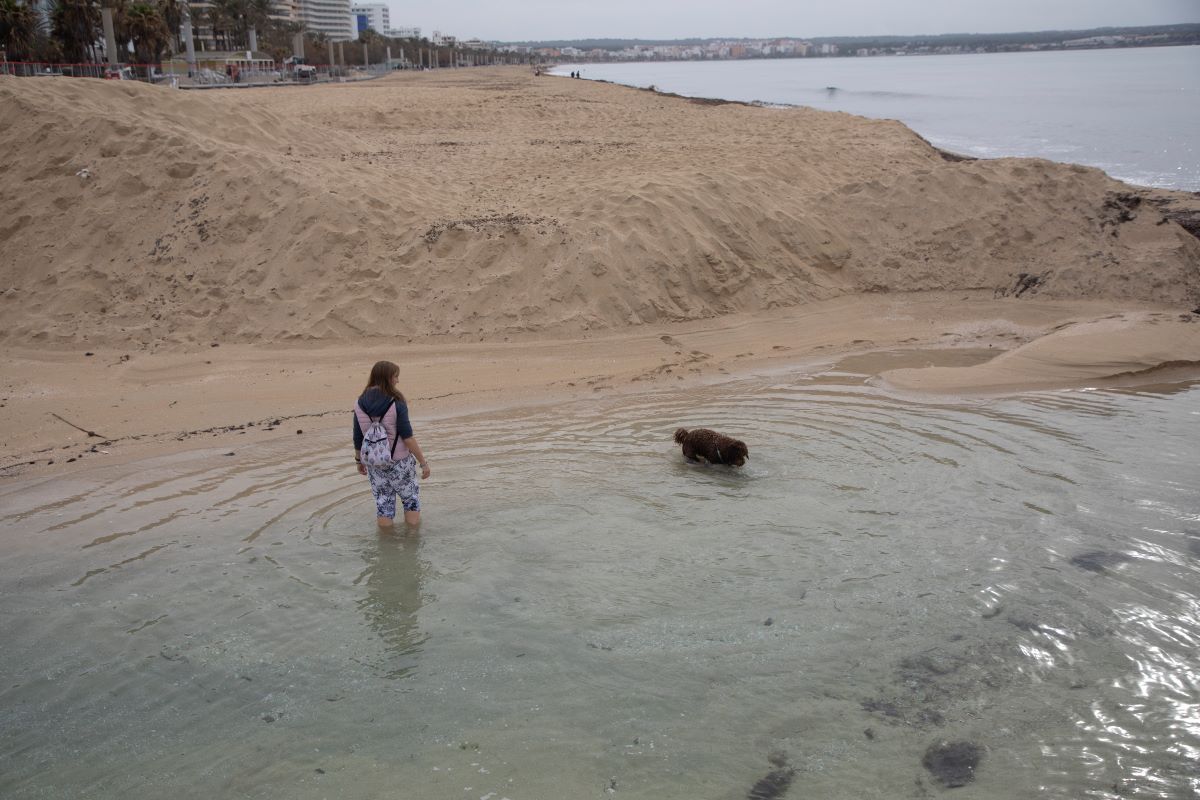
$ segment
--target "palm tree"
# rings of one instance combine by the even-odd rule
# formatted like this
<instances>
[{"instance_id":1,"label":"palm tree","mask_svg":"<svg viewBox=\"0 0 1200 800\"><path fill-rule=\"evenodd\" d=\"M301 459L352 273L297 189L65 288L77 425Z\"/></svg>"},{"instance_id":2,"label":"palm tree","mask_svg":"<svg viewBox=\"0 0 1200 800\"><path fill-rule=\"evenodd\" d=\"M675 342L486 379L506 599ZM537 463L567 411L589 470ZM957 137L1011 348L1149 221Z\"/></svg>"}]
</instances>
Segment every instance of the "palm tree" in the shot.
<instances>
[{"instance_id":1,"label":"palm tree","mask_svg":"<svg viewBox=\"0 0 1200 800\"><path fill-rule=\"evenodd\" d=\"M293 46L293 37L303 29L300 25L293 22L272 20L266 31L260 32L259 39L260 49L264 50L277 62L281 62L291 55Z\"/></svg>"},{"instance_id":2,"label":"palm tree","mask_svg":"<svg viewBox=\"0 0 1200 800\"><path fill-rule=\"evenodd\" d=\"M219 49L226 49L228 37L227 33L231 20L227 17L224 4L213 3L205 9L201 9L196 21L209 27L214 45Z\"/></svg>"},{"instance_id":3,"label":"palm tree","mask_svg":"<svg viewBox=\"0 0 1200 800\"><path fill-rule=\"evenodd\" d=\"M213 0L209 10L210 19L220 20L220 36L224 50L228 50L242 47L245 41L246 28L245 23L245 0ZM214 39L218 29L214 21Z\"/></svg>"},{"instance_id":4,"label":"palm tree","mask_svg":"<svg viewBox=\"0 0 1200 800\"><path fill-rule=\"evenodd\" d=\"M33 7L17 0L0 0L0 47L6 50L8 57L14 60L30 60L33 50L41 32L42 24L40 16Z\"/></svg>"},{"instance_id":5,"label":"palm tree","mask_svg":"<svg viewBox=\"0 0 1200 800\"><path fill-rule=\"evenodd\" d=\"M126 34L133 43L135 59L139 62L145 64L160 62L163 53L169 43L170 35L159 7L156 3L142 1L131 3L125 10L124 18Z\"/></svg>"},{"instance_id":6,"label":"palm tree","mask_svg":"<svg viewBox=\"0 0 1200 800\"><path fill-rule=\"evenodd\" d=\"M172 51L176 52L181 49L181 43L179 39L181 26L183 19L183 10L180 0L158 0L159 11L170 36L170 44Z\"/></svg>"},{"instance_id":7,"label":"palm tree","mask_svg":"<svg viewBox=\"0 0 1200 800\"><path fill-rule=\"evenodd\" d=\"M100 35L101 16L99 7L96 0L55 0L50 15L52 34L61 44L64 58L77 63L89 60L96 61L95 44Z\"/></svg>"},{"instance_id":8,"label":"palm tree","mask_svg":"<svg viewBox=\"0 0 1200 800\"><path fill-rule=\"evenodd\" d=\"M247 0L244 4L244 13L247 29L253 26L261 39L267 32L273 21L271 17L272 7L272 0Z\"/></svg>"}]
</instances>

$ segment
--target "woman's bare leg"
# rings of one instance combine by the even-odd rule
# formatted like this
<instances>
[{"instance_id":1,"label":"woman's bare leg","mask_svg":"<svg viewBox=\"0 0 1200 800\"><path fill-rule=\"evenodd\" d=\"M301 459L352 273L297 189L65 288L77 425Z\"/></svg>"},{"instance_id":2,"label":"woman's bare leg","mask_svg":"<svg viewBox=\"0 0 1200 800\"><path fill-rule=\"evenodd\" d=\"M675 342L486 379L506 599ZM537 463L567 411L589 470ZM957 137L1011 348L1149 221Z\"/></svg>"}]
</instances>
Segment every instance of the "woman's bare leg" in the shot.
<instances>
[{"instance_id":1,"label":"woman's bare leg","mask_svg":"<svg viewBox=\"0 0 1200 800\"><path fill-rule=\"evenodd\" d=\"M404 517L406 524L411 527L419 527L421 519L420 515L420 511L411 511L405 510Z\"/></svg>"},{"instance_id":2,"label":"woman's bare leg","mask_svg":"<svg viewBox=\"0 0 1200 800\"><path fill-rule=\"evenodd\" d=\"M377 518L377 524L380 529L390 529L394 527L394 520L389 517L381 517L383 516ZM407 511L406 516L407 518Z\"/></svg>"}]
</instances>

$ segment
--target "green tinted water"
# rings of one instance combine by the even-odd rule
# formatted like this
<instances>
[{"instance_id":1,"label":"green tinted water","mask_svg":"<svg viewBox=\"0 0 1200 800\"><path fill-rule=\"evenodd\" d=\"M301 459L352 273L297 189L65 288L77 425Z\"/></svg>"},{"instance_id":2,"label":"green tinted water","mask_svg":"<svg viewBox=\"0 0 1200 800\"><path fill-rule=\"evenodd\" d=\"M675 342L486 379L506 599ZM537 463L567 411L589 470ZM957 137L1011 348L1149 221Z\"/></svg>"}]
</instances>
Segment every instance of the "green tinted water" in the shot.
<instances>
[{"instance_id":1,"label":"green tinted water","mask_svg":"<svg viewBox=\"0 0 1200 800\"><path fill-rule=\"evenodd\" d=\"M938 740L973 742L984 752L974 782L956 797L1181 798L1200 793L1200 495L1195 447L1200 391L1064 392L955 404L889 398L849 370L817 380L776 376L676 394L652 394L417 424L436 472L422 491L426 520L419 536L379 536L364 479L348 468L344 430L324 435L298 456L293 442L222 455L189 454L51 479L11 479L1 486L0 795L10 797L488 798L743 798L768 774L794 798L897 798L941 791L921 757ZM752 459L743 471L686 465L670 438L676 426L713 426L748 441Z\"/></svg>"}]
</instances>

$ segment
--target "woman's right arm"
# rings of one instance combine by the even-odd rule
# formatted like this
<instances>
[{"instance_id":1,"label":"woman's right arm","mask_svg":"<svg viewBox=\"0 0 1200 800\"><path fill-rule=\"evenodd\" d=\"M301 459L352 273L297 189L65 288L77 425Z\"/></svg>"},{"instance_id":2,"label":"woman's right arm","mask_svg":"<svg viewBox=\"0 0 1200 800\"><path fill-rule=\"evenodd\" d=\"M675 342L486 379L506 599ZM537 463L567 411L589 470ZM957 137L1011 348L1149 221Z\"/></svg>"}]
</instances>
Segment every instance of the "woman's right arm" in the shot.
<instances>
[{"instance_id":1,"label":"woman's right arm","mask_svg":"<svg viewBox=\"0 0 1200 800\"><path fill-rule=\"evenodd\" d=\"M357 465L358 472L365 475L367 473L365 465L361 461L360 453L363 439L363 433L356 412L353 412L353 426L352 430L354 453L354 459Z\"/></svg>"}]
</instances>

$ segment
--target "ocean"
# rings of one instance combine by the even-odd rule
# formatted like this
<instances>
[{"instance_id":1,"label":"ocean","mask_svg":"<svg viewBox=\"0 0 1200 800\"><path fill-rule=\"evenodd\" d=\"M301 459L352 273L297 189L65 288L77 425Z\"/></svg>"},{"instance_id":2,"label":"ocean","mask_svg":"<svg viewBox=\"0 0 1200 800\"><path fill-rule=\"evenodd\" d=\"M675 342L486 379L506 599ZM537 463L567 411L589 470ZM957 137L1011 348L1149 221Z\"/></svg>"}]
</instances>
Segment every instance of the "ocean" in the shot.
<instances>
[{"instance_id":1,"label":"ocean","mask_svg":"<svg viewBox=\"0 0 1200 800\"><path fill-rule=\"evenodd\" d=\"M1141 185L1200 192L1200 46L964 55L562 65L557 74L580 70L584 77L699 97L806 106L904 122L935 145L962 154L986 158L1009 156L1037 157L1098 167L1117 179Z\"/></svg>"},{"instance_id":2,"label":"ocean","mask_svg":"<svg viewBox=\"0 0 1200 800\"><path fill-rule=\"evenodd\" d=\"M1195 443L1200 387L1056 392L965 402L899 400L871 387L859 356L815 374L766 374L711 387L620 396L446 420L416 420L436 475L422 487L425 523L419 536L378 535L366 482L347 464L348 429L236 451L192 452L51 478L6 478L0 490L5 556L0 562L0 795L11 799L44 797L449 798L508 800L794 797L866 800L934 796L966 774L934 774L943 742L979 759L963 796L976 800L1194 797L1200 789L1200 507ZM686 464L671 437L675 426L711 425L752 443L742 471ZM927 362L934 353L893 353L894 366Z\"/></svg>"}]
</instances>

